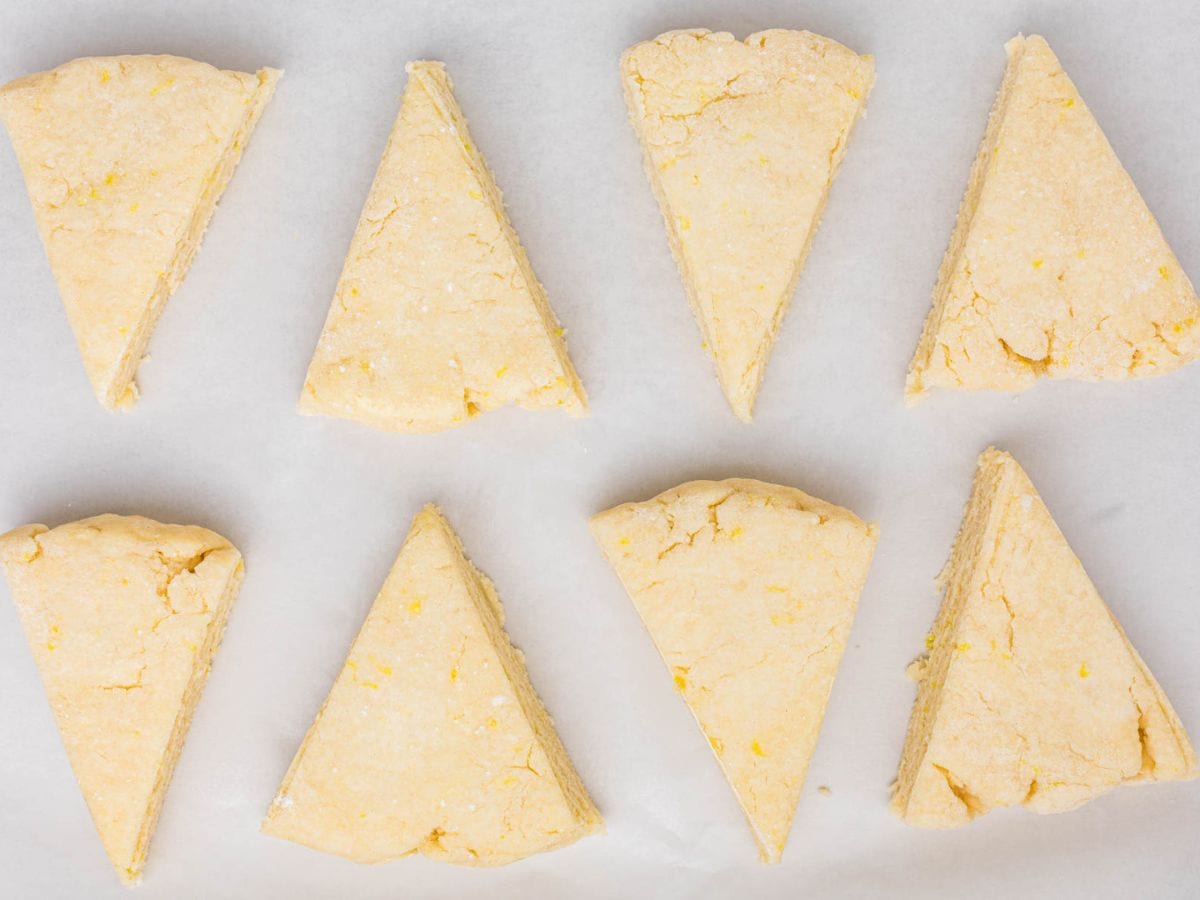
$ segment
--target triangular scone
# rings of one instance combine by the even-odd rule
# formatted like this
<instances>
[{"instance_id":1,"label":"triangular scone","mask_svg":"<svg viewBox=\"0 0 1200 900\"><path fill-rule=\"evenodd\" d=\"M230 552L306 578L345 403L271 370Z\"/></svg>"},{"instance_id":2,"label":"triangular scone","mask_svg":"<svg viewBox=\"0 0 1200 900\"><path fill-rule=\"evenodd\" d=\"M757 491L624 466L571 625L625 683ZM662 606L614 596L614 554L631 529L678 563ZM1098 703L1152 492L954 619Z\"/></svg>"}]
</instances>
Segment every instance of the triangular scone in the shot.
<instances>
[{"instance_id":1,"label":"triangular scone","mask_svg":"<svg viewBox=\"0 0 1200 900\"><path fill-rule=\"evenodd\" d=\"M418 852L436 860L468 866L498 865L562 846L602 829L602 823L528 678L522 654L511 645L503 627L503 610L492 583L465 558L460 541L432 504L417 515L397 559L354 642L342 670L296 754L262 826L263 832L363 863L382 862Z\"/></svg>"},{"instance_id":2,"label":"triangular scone","mask_svg":"<svg viewBox=\"0 0 1200 900\"><path fill-rule=\"evenodd\" d=\"M0 110L23 171L37 225L89 378L99 401L108 409L131 405L138 395L133 378L167 300L186 273L213 212L280 74L268 68L253 74L219 70L207 64L173 56L120 56L77 59L50 71L27 76L0 88Z\"/></svg>"},{"instance_id":3,"label":"triangular scone","mask_svg":"<svg viewBox=\"0 0 1200 900\"><path fill-rule=\"evenodd\" d=\"M711 746L748 819L765 862L780 861L834 679L877 540L877 529L848 511L793 489L745 479L690 482L642 503L628 503L594 516L593 534L626 589Z\"/></svg>"},{"instance_id":4,"label":"triangular scone","mask_svg":"<svg viewBox=\"0 0 1200 900\"><path fill-rule=\"evenodd\" d=\"M535 409L560 407L575 417L586 414L586 396L567 353L562 331L503 207L501 196L453 95L450 80L441 62L412 62L401 108L355 232L323 331L310 365L298 408L304 413L339 416L395 432L432 432L459 425L479 413L509 404Z\"/></svg>"},{"instance_id":5,"label":"triangular scone","mask_svg":"<svg viewBox=\"0 0 1200 900\"><path fill-rule=\"evenodd\" d=\"M942 581L947 592L928 644L930 657L920 665L920 684L893 798L893 809L909 823L929 827L958 826L999 806L1024 805L1041 814L1070 810L1122 783L1193 778L1197 775L1197 757L1167 698L1104 603L1023 470L1009 454L990 449L981 456L970 501Z\"/></svg>"},{"instance_id":6,"label":"triangular scone","mask_svg":"<svg viewBox=\"0 0 1200 900\"><path fill-rule=\"evenodd\" d=\"M124 884L137 883L172 773L243 575L242 555L222 536L200 527L161 524L146 518L104 515L50 529L31 524L0 537L0 558L72 766L110 860Z\"/></svg>"},{"instance_id":7,"label":"triangular scone","mask_svg":"<svg viewBox=\"0 0 1200 900\"><path fill-rule=\"evenodd\" d=\"M873 60L824 37L801 31L769 30L738 41L731 34L694 30L672 31L628 49L622 57L622 79L631 117L645 151L647 170L690 301L726 396L736 416L749 422L770 351L794 289L855 121L862 112L874 79Z\"/></svg>"},{"instance_id":8,"label":"triangular scone","mask_svg":"<svg viewBox=\"0 0 1200 900\"><path fill-rule=\"evenodd\" d=\"M1200 357L1200 306L1194 289L1137 190L1086 105L1043 38L1018 36L1006 44L1009 61L940 271L931 309L907 378L906 400L913 404L931 387L1017 391L1030 387L1041 377L1088 380L1119 380L1165 373Z\"/></svg>"}]
</instances>

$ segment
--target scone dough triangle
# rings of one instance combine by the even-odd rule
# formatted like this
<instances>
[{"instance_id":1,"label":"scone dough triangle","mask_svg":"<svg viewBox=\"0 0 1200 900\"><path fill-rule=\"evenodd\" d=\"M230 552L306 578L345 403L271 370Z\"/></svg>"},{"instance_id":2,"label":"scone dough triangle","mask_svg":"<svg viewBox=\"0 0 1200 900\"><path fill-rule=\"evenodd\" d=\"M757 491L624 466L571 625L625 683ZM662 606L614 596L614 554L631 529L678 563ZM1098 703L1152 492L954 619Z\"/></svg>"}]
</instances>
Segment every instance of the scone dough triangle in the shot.
<instances>
[{"instance_id":1,"label":"scone dough triangle","mask_svg":"<svg viewBox=\"0 0 1200 900\"><path fill-rule=\"evenodd\" d=\"M601 829L601 822L527 676L523 655L511 645L503 628L503 611L492 584L465 559L459 540L434 506L419 513L335 683L301 745L263 822L263 832L360 862L382 862L418 852L436 860L470 866L498 865L562 846Z\"/></svg>"},{"instance_id":2,"label":"scone dough triangle","mask_svg":"<svg viewBox=\"0 0 1200 900\"><path fill-rule=\"evenodd\" d=\"M929 645L893 799L893 809L911 824L930 827L957 827L997 807L1023 805L1041 814L1070 810L1121 784L1193 778L1197 775L1197 757L1167 698L1090 581L1026 474L1009 454L990 449L980 457L974 487L954 549L941 578L947 590Z\"/></svg>"},{"instance_id":3,"label":"scone dough triangle","mask_svg":"<svg viewBox=\"0 0 1200 900\"><path fill-rule=\"evenodd\" d=\"M642 142L648 172L688 296L724 392L736 416L749 422L771 348L802 268L852 128L863 109L874 79L874 62L829 39L806 32L771 29L738 41L730 34L684 29L632 46L622 57L622 80L633 124Z\"/></svg>"},{"instance_id":4,"label":"scone dough triangle","mask_svg":"<svg viewBox=\"0 0 1200 900\"><path fill-rule=\"evenodd\" d=\"M709 742L750 823L764 862L779 862L877 539L877 529L848 511L793 489L745 479L690 482L641 503L627 503L594 516L592 532L631 598L683 696Z\"/></svg>"},{"instance_id":5,"label":"scone dough triangle","mask_svg":"<svg viewBox=\"0 0 1200 900\"><path fill-rule=\"evenodd\" d=\"M1200 306L1194 289L1141 196L1073 84L1042 37L1017 37L1006 44L1009 61L939 274L933 303L907 377L906 399L914 404L931 388L1020 391L1044 378L1098 381L1161 375L1200 357Z\"/></svg>"},{"instance_id":6,"label":"scone dough triangle","mask_svg":"<svg viewBox=\"0 0 1200 900\"><path fill-rule=\"evenodd\" d=\"M266 68L255 74L219 70L207 64L172 56L122 56L78 59L50 71L27 76L0 88L0 111L20 163L42 241L96 397L107 408L127 407L137 399L134 376L167 300L185 276L216 205L239 160L247 140L274 89L279 72Z\"/></svg>"},{"instance_id":7,"label":"scone dough triangle","mask_svg":"<svg viewBox=\"0 0 1200 900\"><path fill-rule=\"evenodd\" d=\"M0 537L0 558L32 653L39 669L69 759L108 856L122 881L131 885L139 879L164 796L241 580L244 568L240 553L220 535L199 527L166 525L141 517L103 515L50 529L31 524Z\"/></svg>"},{"instance_id":8,"label":"scone dough triangle","mask_svg":"<svg viewBox=\"0 0 1200 900\"><path fill-rule=\"evenodd\" d=\"M410 62L409 79L399 114L362 213L299 401L300 412L344 417L394 432L431 432L459 425L481 412L510 404L532 409L560 408L577 417L586 413L586 397L567 353L563 334L505 211L499 192L452 93L452 84L441 62Z\"/></svg>"}]
</instances>

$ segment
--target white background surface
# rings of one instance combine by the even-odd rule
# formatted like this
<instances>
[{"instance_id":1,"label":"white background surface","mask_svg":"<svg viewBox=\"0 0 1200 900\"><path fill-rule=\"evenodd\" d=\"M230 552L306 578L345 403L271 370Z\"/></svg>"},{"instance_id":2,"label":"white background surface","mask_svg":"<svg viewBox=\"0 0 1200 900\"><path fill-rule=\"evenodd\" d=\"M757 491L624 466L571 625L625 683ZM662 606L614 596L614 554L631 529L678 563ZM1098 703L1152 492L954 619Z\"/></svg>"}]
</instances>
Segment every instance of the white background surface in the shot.
<instances>
[{"instance_id":1,"label":"white background surface","mask_svg":"<svg viewBox=\"0 0 1200 900\"><path fill-rule=\"evenodd\" d=\"M1200 782L1119 790L1069 815L998 811L964 829L942 833L905 827L885 809L914 693L902 670L921 649L939 601L933 583L958 524L977 453L991 442L1015 452L1193 735L1200 735L1200 366L1132 385L1045 384L1019 397L939 394L914 411L901 407L902 379L1004 62L1002 43L1019 30L1046 34L1147 199L1188 272L1200 277L1199 8L1190 3L630 2L107 3L6 0L0 7L0 81L90 54L175 53L246 71L266 64L287 69L185 282L168 307L138 378L144 395L132 415L106 414L91 397L7 140L0 147L0 528L118 511L213 527L242 548L249 571L166 802L140 897L511 897L942 896L1185 897L1200 891ZM439 501L478 565L495 579L534 680L607 824L608 834L498 870L463 870L412 858L367 868L260 835L256 827L418 508L427 500ZM340 420L299 417L293 407L364 197L397 109L406 59L445 59L474 134L506 194L514 223L565 327L592 405L591 419L503 410L440 436L389 436ZM882 522L882 537L781 867L762 867L735 801L629 603L586 532L588 514L695 478L736 475L790 483ZM768 27L807 28L877 56L878 83L853 138L749 427L727 411L682 293L619 92L616 59L626 45L686 25L745 34ZM70 772L10 602L0 602L0 894L12 897L121 897Z\"/></svg>"}]
</instances>

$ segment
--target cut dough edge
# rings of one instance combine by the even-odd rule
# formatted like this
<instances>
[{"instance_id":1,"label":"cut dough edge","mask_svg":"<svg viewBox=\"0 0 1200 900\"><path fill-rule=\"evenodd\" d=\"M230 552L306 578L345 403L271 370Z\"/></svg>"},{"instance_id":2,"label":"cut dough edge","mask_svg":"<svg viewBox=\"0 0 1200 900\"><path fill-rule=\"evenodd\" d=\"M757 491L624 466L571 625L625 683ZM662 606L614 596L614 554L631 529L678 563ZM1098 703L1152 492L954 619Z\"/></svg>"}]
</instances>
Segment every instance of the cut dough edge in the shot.
<instances>
[{"instance_id":1,"label":"cut dough edge","mask_svg":"<svg viewBox=\"0 0 1200 900\"><path fill-rule=\"evenodd\" d=\"M179 710L148 803L143 825L138 838L135 855L129 866L118 873L123 883L134 886L139 883L151 840L161 812L166 793L182 750L197 705L211 669L213 660L221 642L228 618L244 577L244 563L240 559L232 571L221 594L207 629L205 639L195 656L193 671L184 692ZM230 547L213 549L210 553L237 551Z\"/></svg>"},{"instance_id":2,"label":"cut dough edge","mask_svg":"<svg viewBox=\"0 0 1200 900\"><path fill-rule=\"evenodd\" d=\"M111 410L131 408L139 397L135 377L154 329L163 313L167 302L187 274L218 203L237 167L249 137L273 94L282 71L265 68L257 72L258 84L246 108L240 125L231 135L216 167L209 173L191 219L178 244L170 268L159 276L139 322L131 331L126 346L115 367L109 374L88 372L98 399L104 407Z\"/></svg>"},{"instance_id":3,"label":"cut dough edge","mask_svg":"<svg viewBox=\"0 0 1200 900\"><path fill-rule=\"evenodd\" d=\"M912 407L922 400L927 392L922 376L934 353L950 289L969 235L973 218L984 189L990 164L1007 112L1012 91L1025 50L1025 37L1019 36L1008 42L1009 56L1004 75L986 125L985 133L971 168L967 188L960 203L950 241L939 268L932 307L926 317L918 344L910 365L905 384L905 404Z\"/></svg>"}]
</instances>

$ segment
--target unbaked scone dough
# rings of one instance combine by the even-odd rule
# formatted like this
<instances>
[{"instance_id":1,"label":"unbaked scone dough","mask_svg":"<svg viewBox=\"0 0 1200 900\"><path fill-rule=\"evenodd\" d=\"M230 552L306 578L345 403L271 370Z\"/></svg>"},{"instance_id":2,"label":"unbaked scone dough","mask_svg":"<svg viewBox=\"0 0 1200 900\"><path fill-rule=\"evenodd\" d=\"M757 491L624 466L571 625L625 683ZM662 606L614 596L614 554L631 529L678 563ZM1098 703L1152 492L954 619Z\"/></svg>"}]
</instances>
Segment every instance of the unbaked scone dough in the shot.
<instances>
[{"instance_id":1,"label":"unbaked scone dough","mask_svg":"<svg viewBox=\"0 0 1200 900\"><path fill-rule=\"evenodd\" d=\"M930 827L957 827L997 807L1023 805L1041 814L1070 810L1122 783L1194 778L1197 774L1197 757L1170 703L1094 587L1026 474L1009 454L990 449L980 457L974 487L952 554L941 577L946 596L927 645L930 659L916 670L919 688L893 798L893 809L909 823Z\"/></svg>"},{"instance_id":2,"label":"unbaked scone dough","mask_svg":"<svg viewBox=\"0 0 1200 900\"><path fill-rule=\"evenodd\" d=\"M109 858L124 884L137 883L170 779L244 572L241 555L225 538L204 528L161 524L146 518L103 515L49 529L43 525L27 525L0 537L0 558L30 647L39 670L71 764Z\"/></svg>"},{"instance_id":3,"label":"unbaked scone dough","mask_svg":"<svg viewBox=\"0 0 1200 900\"><path fill-rule=\"evenodd\" d=\"M412 62L401 108L355 232L323 331L310 365L298 408L304 413L339 416L395 432L431 432L461 424L479 413L510 403L533 409L560 408L577 417L586 414L586 396L569 358L559 325L504 210L500 193L468 130L442 63Z\"/></svg>"},{"instance_id":4,"label":"unbaked scone dough","mask_svg":"<svg viewBox=\"0 0 1200 900\"><path fill-rule=\"evenodd\" d=\"M138 397L134 376L167 300L185 276L217 203L239 161L243 149L281 74L269 68L254 74L220 70L203 63L172 56L119 56L77 59L52 70L24 77L0 88L0 112L21 165L40 234L94 393L105 408L129 407Z\"/></svg>"},{"instance_id":5,"label":"unbaked scone dough","mask_svg":"<svg viewBox=\"0 0 1200 900\"><path fill-rule=\"evenodd\" d=\"M911 405L934 387L1021 391L1043 377L1101 381L1163 374L1200 357L1200 303L1191 284L1138 191L1073 84L1042 37L1015 37L1006 44L1009 61L938 277L934 301L907 377L906 398Z\"/></svg>"},{"instance_id":6,"label":"unbaked scone dough","mask_svg":"<svg viewBox=\"0 0 1200 900\"><path fill-rule=\"evenodd\" d=\"M730 34L696 29L670 32L627 49L621 60L622 80L631 118L644 148L647 170L690 301L724 393L737 417L749 421L771 348L799 276L853 126L863 110L874 79L874 61L824 37L801 31L768 30L738 41Z\"/></svg>"},{"instance_id":7,"label":"unbaked scone dough","mask_svg":"<svg viewBox=\"0 0 1200 900\"><path fill-rule=\"evenodd\" d=\"M343 668L300 747L262 825L266 833L363 863L382 862L418 852L436 860L470 866L498 865L568 844L601 829L602 823L529 680L521 652L512 647L503 628L503 610L492 583L465 558L460 542L438 510L431 505L419 513L392 569L351 648Z\"/></svg>"},{"instance_id":8,"label":"unbaked scone dough","mask_svg":"<svg viewBox=\"0 0 1200 900\"><path fill-rule=\"evenodd\" d=\"M877 529L848 511L791 488L745 479L689 482L645 502L624 504L592 518L592 532L632 600L669 669L676 688L688 703L746 814L765 862L780 861L833 682L877 540Z\"/></svg>"}]
</instances>

